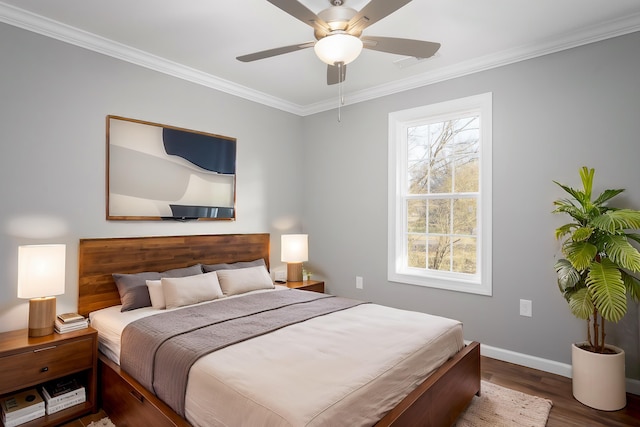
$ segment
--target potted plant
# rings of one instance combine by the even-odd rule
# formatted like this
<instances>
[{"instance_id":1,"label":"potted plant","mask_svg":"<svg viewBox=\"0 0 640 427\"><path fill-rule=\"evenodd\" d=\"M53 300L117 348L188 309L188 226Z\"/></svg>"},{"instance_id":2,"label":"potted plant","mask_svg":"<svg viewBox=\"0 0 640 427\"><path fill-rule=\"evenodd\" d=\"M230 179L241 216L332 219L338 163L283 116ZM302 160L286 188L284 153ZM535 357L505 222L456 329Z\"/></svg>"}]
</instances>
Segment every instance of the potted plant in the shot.
<instances>
[{"instance_id":1,"label":"potted plant","mask_svg":"<svg viewBox=\"0 0 640 427\"><path fill-rule=\"evenodd\" d=\"M559 288L574 315L587 321L587 341L572 344L573 394L576 399L593 408L604 410L617 410L623 408L626 404L624 360L624 350L605 343L605 322L618 322L627 312L627 295L636 301L640 300L640 281L630 273L640 272L640 253L629 241L640 242L640 236L629 231L640 229L640 211L607 207L607 202L625 190L621 189L606 189L592 201L594 169L582 167L580 173L583 189L577 190L554 181L558 185L572 197L554 201L555 208L553 212L567 214L572 218L571 222L556 229L556 238L562 241L562 251L564 258L555 263Z\"/></svg>"}]
</instances>

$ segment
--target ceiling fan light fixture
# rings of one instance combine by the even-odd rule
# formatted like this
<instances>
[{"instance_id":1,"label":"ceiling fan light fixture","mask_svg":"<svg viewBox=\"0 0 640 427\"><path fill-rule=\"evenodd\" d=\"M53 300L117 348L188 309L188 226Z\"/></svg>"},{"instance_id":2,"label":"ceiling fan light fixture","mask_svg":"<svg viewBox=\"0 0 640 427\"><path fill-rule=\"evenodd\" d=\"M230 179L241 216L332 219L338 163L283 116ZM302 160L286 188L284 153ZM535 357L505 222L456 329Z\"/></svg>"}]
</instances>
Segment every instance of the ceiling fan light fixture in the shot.
<instances>
[{"instance_id":1,"label":"ceiling fan light fixture","mask_svg":"<svg viewBox=\"0 0 640 427\"><path fill-rule=\"evenodd\" d=\"M337 63L342 63L345 65L356 59L362 51L363 45L362 41L357 37L344 33L338 33L329 35L317 41L314 47L314 51L320 60L329 65L334 65Z\"/></svg>"}]
</instances>

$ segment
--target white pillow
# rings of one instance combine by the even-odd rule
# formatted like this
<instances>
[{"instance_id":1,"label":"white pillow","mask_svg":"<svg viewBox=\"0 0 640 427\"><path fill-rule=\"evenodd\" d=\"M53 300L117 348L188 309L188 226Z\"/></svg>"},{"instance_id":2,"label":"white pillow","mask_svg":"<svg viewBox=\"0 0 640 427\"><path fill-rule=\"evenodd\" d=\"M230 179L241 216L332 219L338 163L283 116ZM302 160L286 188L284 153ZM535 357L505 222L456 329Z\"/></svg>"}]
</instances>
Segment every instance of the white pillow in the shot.
<instances>
[{"instance_id":1,"label":"white pillow","mask_svg":"<svg viewBox=\"0 0 640 427\"><path fill-rule=\"evenodd\" d=\"M224 295L227 296L238 294L260 289L273 289L275 287L267 270L264 266L256 266L256 267L222 270L217 270L216 272L220 286Z\"/></svg>"},{"instance_id":2,"label":"white pillow","mask_svg":"<svg viewBox=\"0 0 640 427\"><path fill-rule=\"evenodd\" d=\"M214 272L192 276L176 278L162 277L161 282L167 309L174 308L206 301L214 300L223 296L217 276Z\"/></svg>"},{"instance_id":3,"label":"white pillow","mask_svg":"<svg viewBox=\"0 0 640 427\"><path fill-rule=\"evenodd\" d=\"M152 307L156 309L165 309L166 305L163 288L162 287L161 280L146 280L146 283L150 297Z\"/></svg>"}]
</instances>

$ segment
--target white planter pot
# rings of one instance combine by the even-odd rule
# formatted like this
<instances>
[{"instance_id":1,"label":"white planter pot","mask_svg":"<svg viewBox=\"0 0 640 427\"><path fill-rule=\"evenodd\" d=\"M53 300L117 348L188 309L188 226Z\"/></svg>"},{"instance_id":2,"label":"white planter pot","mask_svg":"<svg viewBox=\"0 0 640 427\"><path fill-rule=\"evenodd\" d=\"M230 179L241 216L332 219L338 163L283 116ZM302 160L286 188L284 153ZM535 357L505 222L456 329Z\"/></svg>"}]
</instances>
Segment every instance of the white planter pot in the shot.
<instances>
[{"instance_id":1,"label":"white planter pot","mask_svg":"<svg viewBox=\"0 0 640 427\"><path fill-rule=\"evenodd\" d=\"M615 346L607 345L606 347L614 350L616 354L602 354L589 352L578 347L582 343L572 344L572 373L573 395L580 402L590 407L601 410L610 411L619 410L626 406L625 361L625 354L623 350Z\"/></svg>"}]
</instances>

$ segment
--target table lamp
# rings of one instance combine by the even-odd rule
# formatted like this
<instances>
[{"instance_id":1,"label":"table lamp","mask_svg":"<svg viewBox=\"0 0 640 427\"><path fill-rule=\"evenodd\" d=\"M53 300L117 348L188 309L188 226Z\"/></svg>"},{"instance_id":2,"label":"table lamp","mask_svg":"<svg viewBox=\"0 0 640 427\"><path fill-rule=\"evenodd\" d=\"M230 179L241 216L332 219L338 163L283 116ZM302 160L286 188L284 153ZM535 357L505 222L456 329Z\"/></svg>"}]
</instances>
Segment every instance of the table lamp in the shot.
<instances>
[{"instance_id":1,"label":"table lamp","mask_svg":"<svg viewBox=\"0 0 640 427\"><path fill-rule=\"evenodd\" d=\"M63 294L65 289L65 258L66 246L62 244L51 244L47 245L34 245L18 246L18 298L29 298L29 337L37 337L53 334L56 312L56 299L54 295Z\"/></svg>"},{"instance_id":2,"label":"table lamp","mask_svg":"<svg viewBox=\"0 0 640 427\"><path fill-rule=\"evenodd\" d=\"M303 280L302 273L302 263L308 260L308 235L304 234L281 235L281 261L287 263L287 281L294 282L298 282Z\"/></svg>"}]
</instances>

